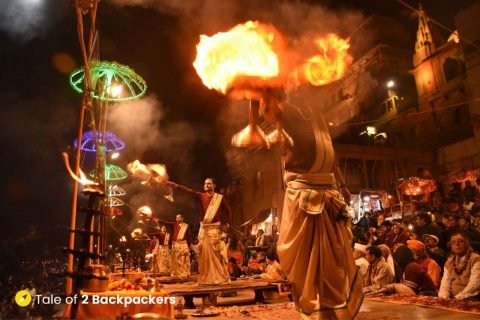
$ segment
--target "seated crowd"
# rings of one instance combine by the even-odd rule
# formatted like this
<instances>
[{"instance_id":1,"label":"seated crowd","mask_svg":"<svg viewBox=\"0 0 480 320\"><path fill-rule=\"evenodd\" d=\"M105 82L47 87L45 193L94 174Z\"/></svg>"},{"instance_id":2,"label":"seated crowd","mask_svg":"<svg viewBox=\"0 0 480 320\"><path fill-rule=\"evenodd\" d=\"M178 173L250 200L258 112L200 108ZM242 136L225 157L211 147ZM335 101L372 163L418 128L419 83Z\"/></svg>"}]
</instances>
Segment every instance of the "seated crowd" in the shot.
<instances>
[{"instance_id":1,"label":"seated crowd","mask_svg":"<svg viewBox=\"0 0 480 320\"><path fill-rule=\"evenodd\" d=\"M474 205L470 206L470 210L464 210L454 201L449 202L442 213L433 213L427 209L419 210L399 221L386 221L381 214L376 217L368 214L355 225L354 230L355 239L354 256L356 263L364 277L364 294L381 293L399 293L415 295L426 295L461 300L480 301L480 257L477 253L480 248L480 198L477 198Z\"/></svg>"},{"instance_id":2,"label":"seated crowd","mask_svg":"<svg viewBox=\"0 0 480 320\"><path fill-rule=\"evenodd\" d=\"M228 270L231 276L237 278L243 276L252 276L268 280L281 280L287 278L281 267L276 256L276 252L275 248L276 240L270 236L265 234L260 228L257 232L257 237L246 237L245 246L242 241L237 240L237 235L231 234L228 240Z\"/></svg>"}]
</instances>

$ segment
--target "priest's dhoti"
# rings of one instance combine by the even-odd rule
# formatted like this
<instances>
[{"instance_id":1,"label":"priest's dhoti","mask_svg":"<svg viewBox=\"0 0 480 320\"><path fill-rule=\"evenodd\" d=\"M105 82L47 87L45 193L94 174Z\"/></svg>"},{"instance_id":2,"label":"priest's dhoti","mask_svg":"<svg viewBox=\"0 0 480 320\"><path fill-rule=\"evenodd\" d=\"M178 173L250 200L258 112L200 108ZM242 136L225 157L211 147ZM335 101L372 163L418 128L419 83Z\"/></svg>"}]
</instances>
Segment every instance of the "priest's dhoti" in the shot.
<instances>
[{"instance_id":1,"label":"priest's dhoti","mask_svg":"<svg viewBox=\"0 0 480 320\"><path fill-rule=\"evenodd\" d=\"M358 273L353 257L351 246L352 237L344 210L346 205L340 198L340 194L330 186L307 185L301 180L289 181L285 196L279 239L277 247L278 254L282 268L287 272L289 280L295 284L297 305L304 314L309 314L314 319L351 319L355 317L363 300L361 277Z\"/></svg>"},{"instance_id":2,"label":"priest's dhoti","mask_svg":"<svg viewBox=\"0 0 480 320\"><path fill-rule=\"evenodd\" d=\"M171 259L171 275L174 277L186 277L190 276L190 254L188 245L187 241L183 240L178 242L173 242L172 246Z\"/></svg>"},{"instance_id":3,"label":"priest's dhoti","mask_svg":"<svg viewBox=\"0 0 480 320\"><path fill-rule=\"evenodd\" d=\"M199 269L198 284L215 284L228 283L230 282L230 278L227 267L227 252L225 242L221 238L221 228L220 223L210 224L206 224L202 223L199 235L199 257L198 261L199 265Z\"/></svg>"}]
</instances>

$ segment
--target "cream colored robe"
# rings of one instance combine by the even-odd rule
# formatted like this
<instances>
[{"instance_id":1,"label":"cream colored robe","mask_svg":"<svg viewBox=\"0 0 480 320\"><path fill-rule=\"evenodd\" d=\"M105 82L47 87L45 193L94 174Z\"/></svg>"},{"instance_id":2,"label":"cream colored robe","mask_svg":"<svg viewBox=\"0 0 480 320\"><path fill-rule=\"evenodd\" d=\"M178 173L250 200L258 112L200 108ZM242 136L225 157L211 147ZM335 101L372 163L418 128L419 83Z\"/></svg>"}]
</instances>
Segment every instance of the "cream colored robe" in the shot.
<instances>
[{"instance_id":1,"label":"cream colored robe","mask_svg":"<svg viewBox=\"0 0 480 320\"><path fill-rule=\"evenodd\" d=\"M199 235L199 257L198 261L199 267L199 275L197 279L199 284L207 284L212 285L226 283L230 283L230 277L228 271L227 265L228 258L226 245L221 236L221 222L211 223L217 211L221 201L221 195L218 196L213 198L201 224Z\"/></svg>"},{"instance_id":2,"label":"cream colored robe","mask_svg":"<svg viewBox=\"0 0 480 320\"><path fill-rule=\"evenodd\" d=\"M303 313L309 315L313 319L354 319L363 301L362 284L363 280L355 264L351 247L352 243L352 237L349 220L345 219L346 213L345 204L335 186L336 181L333 174L334 156L333 148L326 124L323 120L321 129L314 119L312 123L316 142L316 159L310 171L305 173L286 172L284 177L287 184L285 196L277 250L282 268L288 275L288 279L295 284L297 305Z\"/></svg>"},{"instance_id":3,"label":"cream colored robe","mask_svg":"<svg viewBox=\"0 0 480 320\"><path fill-rule=\"evenodd\" d=\"M171 260L171 275L174 277L186 277L190 276L191 272L190 259L190 253L188 244L186 240L184 240L184 236L188 226L185 222L183 224L177 237L177 240L172 243Z\"/></svg>"}]
</instances>

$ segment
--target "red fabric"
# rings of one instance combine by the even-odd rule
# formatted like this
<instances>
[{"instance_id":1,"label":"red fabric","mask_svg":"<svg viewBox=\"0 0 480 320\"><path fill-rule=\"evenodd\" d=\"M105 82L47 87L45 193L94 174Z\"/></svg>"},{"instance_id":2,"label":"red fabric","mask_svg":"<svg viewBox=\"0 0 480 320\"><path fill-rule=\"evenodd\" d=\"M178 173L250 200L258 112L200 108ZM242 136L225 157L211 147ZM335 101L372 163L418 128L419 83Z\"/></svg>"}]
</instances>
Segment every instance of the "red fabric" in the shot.
<instances>
[{"instance_id":1,"label":"red fabric","mask_svg":"<svg viewBox=\"0 0 480 320\"><path fill-rule=\"evenodd\" d=\"M160 245L164 245L164 244L166 233L161 233L158 235L159 239L159 243ZM168 245L170 246L171 242L172 239L170 237ZM188 234L188 229L187 232ZM178 236L178 231L177 234Z\"/></svg>"},{"instance_id":2,"label":"red fabric","mask_svg":"<svg viewBox=\"0 0 480 320\"><path fill-rule=\"evenodd\" d=\"M411 262L406 266L403 276L402 283L410 287L417 293L425 291L431 291L435 293L436 289L434 285L433 282L426 272L419 263Z\"/></svg>"},{"instance_id":3,"label":"red fabric","mask_svg":"<svg viewBox=\"0 0 480 320\"><path fill-rule=\"evenodd\" d=\"M199 202L200 206L199 217L200 215L200 221L202 221L204 217L211 200L212 196L205 192L198 192L181 185L176 184L174 187L190 195L195 198ZM219 208L215 216L212 221L213 223L217 222L221 222L223 224L227 224L225 223L231 224L232 220L232 215L231 210L227 202L225 197L223 197Z\"/></svg>"},{"instance_id":4,"label":"red fabric","mask_svg":"<svg viewBox=\"0 0 480 320\"><path fill-rule=\"evenodd\" d=\"M243 264L243 256L241 251L237 249L238 250L230 250L229 252L229 256L235 258L236 264L240 266Z\"/></svg>"},{"instance_id":5,"label":"red fabric","mask_svg":"<svg viewBox=\"0 0 480 320\"><path fill-rule=\"evenodd\" d=\"M167 221L159 220L159 223L173 226L173 231L172 236L170 241L176 241L180 229L180 225L176 222L171 222ZM192 235L190 226L188 226L187 230L185 233L184 240L186 240L189 246L192 242ZM159 243L163 244L163 240Z\"/></svg>"},{"instance_id":6,"label":"red fabric","mask_svg":"<svg viewBox=\"0 0 480 320\"><path fill-rule=\"evenodd\" d=\"M152 252L155 248L157 244L158 240L158 239L153 239L150 241L149 252Z\"/></svg>"}]
</instances>

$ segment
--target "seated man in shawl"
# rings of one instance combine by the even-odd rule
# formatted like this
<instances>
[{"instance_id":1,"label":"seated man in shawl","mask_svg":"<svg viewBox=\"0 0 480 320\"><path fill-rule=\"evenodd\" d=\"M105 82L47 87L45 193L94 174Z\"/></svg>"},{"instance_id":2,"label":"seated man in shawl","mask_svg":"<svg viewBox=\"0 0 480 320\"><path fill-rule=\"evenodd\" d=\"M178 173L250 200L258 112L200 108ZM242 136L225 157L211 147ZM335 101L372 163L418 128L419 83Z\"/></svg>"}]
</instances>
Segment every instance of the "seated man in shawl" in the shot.
<instances>
[{"instance_id":1,"label":"seated man in shawl","mask_svg":"<svg viewBox=\"0 0 480 320\"><path fill-rule=\"evenodd\" d=\"M394 282L394 275L392 271L382 255L382 252L380 248L376 246L370 246L366 248L367 253L366 258L369 264L366 275L364 279L364 287L363 289L364 293L375 291L380 289L386 287L386 285Z\"/></svg>"},{"instance_id":2,"label":"seated man in shawl","mask_svg":"<svg viewBox=\"0 0 480 320\"><path fill-rule=\"evenodd\" d=\"M476 301L480 301L480 255L473 252L467 236L462 233L454 233L451 238L450 242L452 254L446 262L438 296L444 298L450 298L462 300L466 299Z\"/></svg>"},{"instance_id":3,"label":"seated man in shawl","mask_svg":"<svg viewBox=\"0 0 480 320\"><path fill-rule=\"evenodd\" d=\"M204 192L198 192L181 185L169 181L165 183L174 188L192 196L199 204L200 229L198 237L199 243L199 255L198 259L199 275L197 279L199 284L212 284L230 283L230 277L228 271L228 249L224 241L221 237L222 233L222 225L230 225L232 216L230 208L226 200L222 195L215 192L215 182L213 178L206 178L204 185Z\"/></svg>"}]
</instances>

